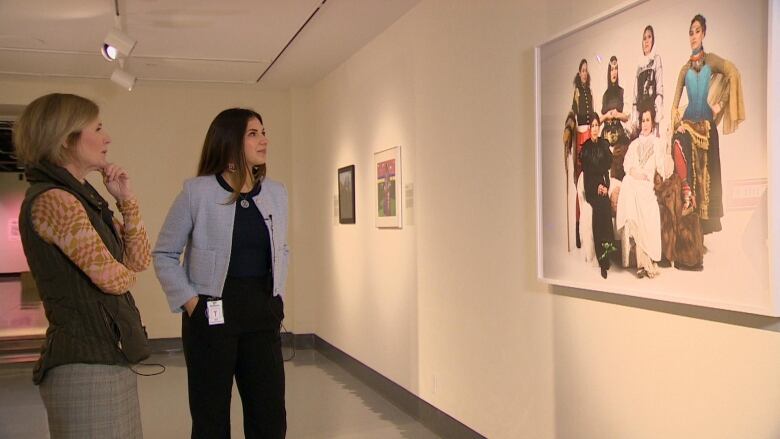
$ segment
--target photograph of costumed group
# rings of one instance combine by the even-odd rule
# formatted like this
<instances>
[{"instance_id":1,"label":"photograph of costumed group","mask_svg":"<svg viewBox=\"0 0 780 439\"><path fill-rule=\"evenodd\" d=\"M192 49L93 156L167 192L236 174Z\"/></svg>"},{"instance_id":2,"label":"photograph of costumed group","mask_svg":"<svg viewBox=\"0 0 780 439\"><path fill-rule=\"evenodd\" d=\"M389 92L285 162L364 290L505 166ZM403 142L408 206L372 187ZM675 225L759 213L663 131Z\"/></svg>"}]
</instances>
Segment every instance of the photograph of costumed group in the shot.
<instances>
[{"instance_id":1,"label":"photograph of costumed group","mask_svg":"<svg viewBox=\"0 0 780 439\"><path fill-rule=\"evenodd\" d=\"M768 144L767 139L767 3L725 0L677 2L660 0L640 2L539 46L537 57L537 100L539 107L538 169L540 277L557 284L723 308L761 312L772 306L767 235Z\"/></svg>"}]
</instances>

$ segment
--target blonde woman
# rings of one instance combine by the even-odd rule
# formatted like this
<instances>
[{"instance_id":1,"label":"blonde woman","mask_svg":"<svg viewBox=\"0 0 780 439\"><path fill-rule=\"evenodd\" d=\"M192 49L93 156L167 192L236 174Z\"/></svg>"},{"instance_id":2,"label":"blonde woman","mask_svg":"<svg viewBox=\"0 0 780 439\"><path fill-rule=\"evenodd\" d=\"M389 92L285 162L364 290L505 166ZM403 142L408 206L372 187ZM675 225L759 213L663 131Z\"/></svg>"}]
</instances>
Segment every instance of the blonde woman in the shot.
<instances>
[{"instance_id":1,"label":"blonde woman","mask_svg":"<svg viewBox=\"0 0 780 439\"><path fill-rule=\"evenodd\" d=\"M49 94L35 100L28 105L16 124L14 138L17 155L25 167L30 187L21 208L19 225L25 254L44 306L49 325L40 358L32 373L46 407L51 438L142 438L136 376L128 365L148 357L148 349L139 314L129 289L135 281L136 274L150 265L150 246L127 171L107 160L111 139L103 128L97 105L88 99L70 94ZM107 202L86 180L87 174L100 171L107 190L115 200L124 222L116 220Z\"/></svg>"}]
</instances>

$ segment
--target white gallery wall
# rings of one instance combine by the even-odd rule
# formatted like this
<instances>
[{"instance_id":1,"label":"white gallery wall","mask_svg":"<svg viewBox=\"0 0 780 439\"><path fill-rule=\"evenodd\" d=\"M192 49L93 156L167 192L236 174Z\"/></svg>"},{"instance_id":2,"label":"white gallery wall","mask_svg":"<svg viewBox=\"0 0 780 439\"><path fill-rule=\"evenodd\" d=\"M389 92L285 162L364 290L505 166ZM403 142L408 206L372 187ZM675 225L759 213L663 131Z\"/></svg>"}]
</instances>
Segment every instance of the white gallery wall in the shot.
<instances>
[{"instance_id":1,"label":"white gallery wall","mask_svg":"<svg viewBox=\"0 0 780 439\"><path fill-rule=\"evenodd\" d=\"M313 332L489 438L780 438L780 340L778 320L564 288L551 288L536 282L534 154L533 46L620 3L616 1L469 1L429 0L420 4L313 88L295 91L292 98L294 210L295 326L301 332ZM401 230L381 230L374 227L373 152L401 144L405 184L413 183L414 207ZM333 211L337 167L356 164L357 225L339 225ZM679 44L687 46L687 29L680 29Z\"/></svg>"},{"instance_id":2,"label":"white gallery wall","mask_svg":"<svg viewBox=\"0 0 780 439\"><path fill-rule=\"evenodd\" d=\"M236 106L252 107L262 114L272 143L269 148L269 176L287 183L291 178L290 119L289 92L260 92L256 86L239 86L142 82L130 94L107 80L5 78L0 79L0 94L3 104L25 105L37 97L52 92L75 93L94 100L101 107L101 116L106 130L112 138L108 156L110 160L124 166L130 174L132 185L140 201L142 215L153 246L172 201L182 188L182 181L195 175L205 133L212 119L223 109ZM132 290L151 338L181 337L181 315L171 313L164 295L151 268L138 276L138 281ZM102 188L98 174L93 174L91 180L96 188ZM110 196L103 192L110 201Z\"/></svg>"}]
</instances>

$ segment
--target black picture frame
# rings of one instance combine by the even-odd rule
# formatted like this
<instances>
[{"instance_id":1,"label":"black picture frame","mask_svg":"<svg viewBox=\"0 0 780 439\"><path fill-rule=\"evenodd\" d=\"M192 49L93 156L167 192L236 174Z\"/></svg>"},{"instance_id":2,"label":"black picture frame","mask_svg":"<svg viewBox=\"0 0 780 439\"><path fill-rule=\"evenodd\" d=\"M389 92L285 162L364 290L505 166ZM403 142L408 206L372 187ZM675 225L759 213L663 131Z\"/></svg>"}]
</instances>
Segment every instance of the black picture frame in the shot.
<instances>
[{"instance_id":1,"label":"black picture frame","mask_svg":"<svg viewBox=\"0 0 780 439\"><path fill-rule=\"evenodd\" d=\"M355 193L355 165L350 165L338 169L337 177L339 209L339 224L356 224Z\"/></svg>"}]
</instances>

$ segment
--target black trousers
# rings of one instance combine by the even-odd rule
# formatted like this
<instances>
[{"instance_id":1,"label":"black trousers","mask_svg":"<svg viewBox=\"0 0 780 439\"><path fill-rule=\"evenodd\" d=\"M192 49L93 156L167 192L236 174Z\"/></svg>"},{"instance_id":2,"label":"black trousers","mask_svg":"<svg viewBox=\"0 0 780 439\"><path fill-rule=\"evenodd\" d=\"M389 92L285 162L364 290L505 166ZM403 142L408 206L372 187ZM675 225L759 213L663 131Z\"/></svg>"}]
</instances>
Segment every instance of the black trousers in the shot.
<instances>
[{"instance_id":1,"label":"black trousers","mask_svg":"<svg viewBox=\"0 0 780 439\"><path fill-rule=\"evenodd\" d=\"M193 439L230 439L230 407L234 376L240 394L243 410L245 437L255 439L280 439L286 436L285 381L279 326L284 313L281 298L271 296L272 280L270 275L262 278L227 278L222 295L225 323L221 325L209 325L206 313L208 297L202 295L191 317L183 312L182 335L185 358L187 366L188 387Z\"/></svg>"},{"instance_id":2,"label":"black trousers","mask_svg":"<svg viewBox=\"0 0 780 439\"><path fill-rule=\"evenodd\" d=\"M610 269L610 261L608 256L601 258L604 253L604 245L614 242L614 236L611 212L611 203L608 196L602 196L594 195L586 198L592 209L592 229L594 240L595 251L600 267Z\"/></svg>"}]
</instances>

